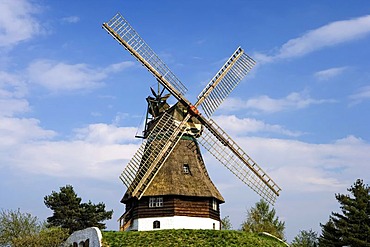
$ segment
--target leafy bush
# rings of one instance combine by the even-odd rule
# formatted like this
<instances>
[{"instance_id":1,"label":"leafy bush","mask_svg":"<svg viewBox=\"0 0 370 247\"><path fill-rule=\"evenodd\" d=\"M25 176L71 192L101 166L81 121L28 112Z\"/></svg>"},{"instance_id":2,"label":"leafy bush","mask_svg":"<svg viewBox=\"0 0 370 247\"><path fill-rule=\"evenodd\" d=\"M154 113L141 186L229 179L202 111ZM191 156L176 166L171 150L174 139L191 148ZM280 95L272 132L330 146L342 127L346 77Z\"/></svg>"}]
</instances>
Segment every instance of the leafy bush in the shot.
<instances>
[{"instance_id":1,"label":"leafy bush","mask_svg":"<svg viewBox=\"0 0 370 247\"><path fill-rule=\"evenodd\" d=\"M0 246L23 247L59 247L68 237L68 230L57 227L46 228L44 223L38 221L38 218L28 213L23 213L19 210L0 210Z\"/></svg>"}]
</instances>

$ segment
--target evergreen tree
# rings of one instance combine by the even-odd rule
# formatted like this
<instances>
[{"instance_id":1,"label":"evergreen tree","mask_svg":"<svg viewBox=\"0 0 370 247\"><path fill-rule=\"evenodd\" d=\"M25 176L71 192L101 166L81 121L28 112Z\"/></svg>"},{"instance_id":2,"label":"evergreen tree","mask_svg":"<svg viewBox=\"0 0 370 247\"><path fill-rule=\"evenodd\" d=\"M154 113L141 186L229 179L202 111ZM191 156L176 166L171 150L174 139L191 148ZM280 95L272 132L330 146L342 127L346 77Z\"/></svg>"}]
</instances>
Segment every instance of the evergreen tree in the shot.
<instances>
[{"instance_id":1,"label":"evergreen tree","mask_svg":"<svg viewBox=\"0 0 370 247\"><path fill-rule=\"evenodd\" d=\"M285 223L283 221L279 221L279 219L276 215L275 209L273 208L270 210L268 203L262 200L258 201L255 206L256 207L252 207L247 213L247 218L242 225L242 231L261 233L259 232L266 232L271 234L281 239L285 239L284 238Z\"/></svg>"},{"instance_id":2,"label":"evergreen tree","mask_svg":"<svg viewBox=\"0 0 370 247\"><path fill-rule=\"evenodd\" d=\"M336 194L335 196L339 203L340 203L341 213L334 213L333 211L329 222L322 226L323 230L319 240L320 246L347 246L366 247L370 247L370 187L364 184L362 180L358 179L348 190L353 195Z\"/></svg>"},{"instance_id":3,"label":"evergreen tree","mask_svg":"<svg viewBox=\"0 0 370 247\"><path fill-rule=\"evenodd\" d=\"M320 224L320 225L322 228L322 232L319 238L319 246L322 247L342 247L341 237L339 232L336 228L332 218L330 217L329 221L325 224Z\"/></svg>"},{"instance_id":4,"label":"evergreen tree","mask_svg":"<svg viewBox=\"0 0 370 247\"><path fill-rule=\"evenodd\" d=\"M51 195L44 197L44 201L45 205L53 211L53 215L47 218L48 226L60 227L68 229L70 233L75 231L84 229L88 227L98 227L101 229L105 229L105 224L100 222L106 220L111 219L114 210L108 211L105 210L105 203L100 203L96 205L90 202L86 203L81 203L81 198L77 196L72 186L68 185L60 188L60 192L53 191Z\"/></svg>"},{"instance_id":5,"label":"evergreen tree","mask_svg":"<svg viewBox=\"0 0 370 247\"><path fill-rule=\"evenodd\" d=\"M293 247L317 247L318 243L318 240L317 233L311 229L312 230L307 231L303 230L302 229L299 233L293 240L290 246Z\"/></svg>"},{"instance_id":6,"label":"evergreen tree","mask_svg":"<svg viewBox=\"0 0 370 247\"><path fill-rule=\"evenodd\" d=\"M83 203L80 205L81 213L80 228L83 229L93 226L97 227L101 229L105 229L106 228L104 223L101 223L101 221L112 218L112 215L113 211L108 211L108 213L105 209L105 204L103 203L94 204L90 201L87 203Z\"/></svg>"}]
</instances>

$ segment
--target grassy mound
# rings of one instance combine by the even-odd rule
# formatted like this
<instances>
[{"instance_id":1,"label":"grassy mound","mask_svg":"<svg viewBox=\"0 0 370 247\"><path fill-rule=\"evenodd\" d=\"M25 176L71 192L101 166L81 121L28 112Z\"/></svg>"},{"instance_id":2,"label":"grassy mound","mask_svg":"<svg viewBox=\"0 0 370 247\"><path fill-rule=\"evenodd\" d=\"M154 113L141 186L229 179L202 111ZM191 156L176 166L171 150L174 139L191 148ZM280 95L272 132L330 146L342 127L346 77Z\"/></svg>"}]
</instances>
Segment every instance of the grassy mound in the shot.
<instances>
[{"instance_id":1,"label":"grassy mound","mask_svg":"<svg viewBox=\"0 0 370 247\"><path fill-rule=\"evenodd\" d=\"M153 246L159 246L163 247L170 246L172 247L177 246L200 246L204 247L211 246L234 246L257 247L274 247L285 246L284 244L270 237L261 235L231 230L216 231L212 230L190 230L183 229L179 230L164 230L141 232L114 232L110 231L102 232L104 246L114 247Z\"/></svg>"}]
</instances>

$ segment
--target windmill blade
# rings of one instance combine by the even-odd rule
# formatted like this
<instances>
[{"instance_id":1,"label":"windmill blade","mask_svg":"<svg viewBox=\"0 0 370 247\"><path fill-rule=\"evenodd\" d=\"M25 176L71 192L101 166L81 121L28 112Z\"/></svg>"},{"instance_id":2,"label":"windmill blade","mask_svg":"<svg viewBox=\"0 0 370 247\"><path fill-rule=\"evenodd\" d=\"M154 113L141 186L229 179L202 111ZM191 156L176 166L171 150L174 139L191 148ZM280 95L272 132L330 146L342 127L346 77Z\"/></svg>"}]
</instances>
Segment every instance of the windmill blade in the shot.
<instances>
[{"instance_id":1,"label":"windmill blade","mask_svg":"<svg viewBox=\"0 0 370 247\"><path fill-rule=\"evenodd\" d=\"M168 99L171 95L172 94L167 94L161 97L160 98L161 101L164 101Z\"/></svg>"},{"instance_id":2,"label":"windmill blade","mask_svg":"<svg viewBox=\"0 0 370 247\"><path fill-rule=\"evenodd\" d=\"M111 20L106 23L103 23L103 28L115 39L122 45L137 59L159 80L162 85L178 99L185 99L181 96L186 93L187 89L167 66L154 52L138 34L121 14L117 13Z\"/></svg>"},{"instance_id":3,"label":"windmill blade","mask_svg":"<svg viewBox=\"0 0 370 247\"><path fill-rule=\"evenodd\" d=\"M256 63L252 58L247 55L241 47L238 47L236 51L232 55L208 84L198 97L198 103L194 106L201 106L205 114L210 117L213 113L219 106L228 96L231 92L247 74L252 68Z\"/></svg>"},{"instance_id":4,"label":"windmill blade","mask_svg":"<svg viewBox=\"0 0 370 247\"><path fill-rule=\"evenodd\" d=\"M155 91L151 86L150 89L155 98L157 98L158 97L156 92Z\"/></svg>"},{"instance_id":5,"label":"windmill blade","mask_svg":"<svg viewBox=\"0 0 370 247\"><path fill-rule=\"evenodd\" d=\"M168 157L184 133L183 128L190 117L184 119L185 121L178 125L170 114L164 113L163 115L149 134L131 160L125 168L120 177L121 181L127 186L128 190L131 195L140 199L165 161Z\"/></svg>"},{"instance_id":6,"label":"windmill blade","mask_svg":"<svg viewBox=\"0 0 370 247\"><path fill-rule=\"evenodd\" d=\"M200 138L198 138L199 143L205 148L218 160L236 176L264 199L271 204L274 204L276 197L280 194L281 189L246 153L242 149L212 120L207 120L202 117L201 119L203 125L206 127L203 132Z\"/></svg>"}]
</instances>

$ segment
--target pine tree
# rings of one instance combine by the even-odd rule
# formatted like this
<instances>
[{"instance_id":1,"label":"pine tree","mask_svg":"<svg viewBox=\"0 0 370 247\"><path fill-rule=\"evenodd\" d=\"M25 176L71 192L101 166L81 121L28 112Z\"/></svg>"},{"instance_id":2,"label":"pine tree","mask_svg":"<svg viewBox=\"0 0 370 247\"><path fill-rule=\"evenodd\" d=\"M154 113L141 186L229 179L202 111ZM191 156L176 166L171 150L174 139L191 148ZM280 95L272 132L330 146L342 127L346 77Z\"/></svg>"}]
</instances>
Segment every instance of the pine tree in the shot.
<instances>
[{"instance_id":1,"label":"pine tree","mask_svg":"<svg viewBox=\"0 0 370 247\"><path fill-rule=\"evenodd\" d=\"M339 232L336 228L332 218L330 217L329 221L325 224L320 224L320 225L322 228L322 232L319 238L319 246L322 247L342 247L341 237Z\"/></svg>"},{"instance_id":2,"label":"pine tree","mask_svg":"<svg viewBox=\"0 0 370 247\"><path fill-rule=\"evenodd\" d=\"M364 184L362 180L358 179L348 190L353 195L336 194L335 196L339 203L340 203L341 213L332 213L331 219L325 225L321 225L323 229L322 235L320 237L320 246L347 246L366 247L370 247L370 187Z\"/></svg>"},{"instance_id":3,"label":"pine tree","mask_svg":"<svg viewBox=\"0 0 370 247\"><path fill-rule=\"evenodd\" d=\"M45 205L53 211L53 215L47 218L47 222L50 227L54 226L69 229L70 234L71 233L78 230L84 229L88 227L98 227L101 229L105 229L105 224L100 222L111 218L114 210L108 211L105 210L105 203L100 203L96 205L90 202L86 203L81 203L81 198L77 196L72 186L68 185L60 188L60 192L53 191L51 195L44 197L44 201Z\"/></svg>"}]
</instances>

